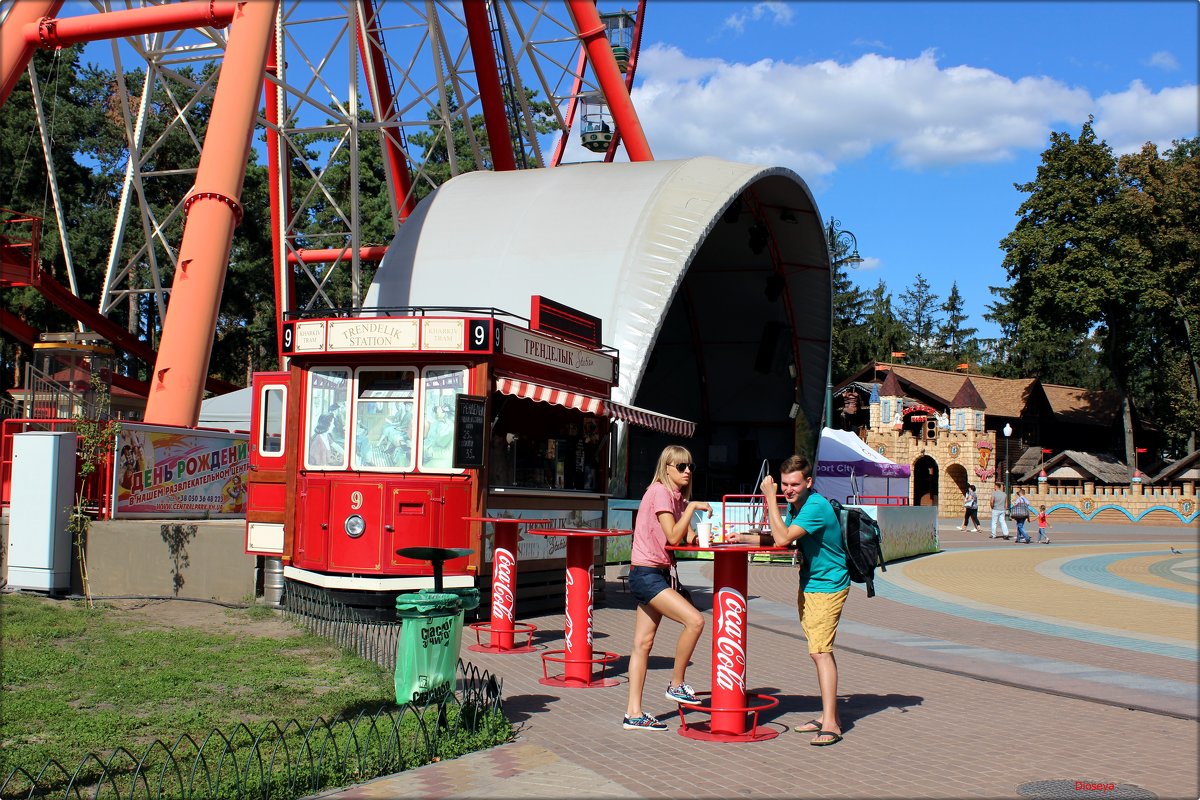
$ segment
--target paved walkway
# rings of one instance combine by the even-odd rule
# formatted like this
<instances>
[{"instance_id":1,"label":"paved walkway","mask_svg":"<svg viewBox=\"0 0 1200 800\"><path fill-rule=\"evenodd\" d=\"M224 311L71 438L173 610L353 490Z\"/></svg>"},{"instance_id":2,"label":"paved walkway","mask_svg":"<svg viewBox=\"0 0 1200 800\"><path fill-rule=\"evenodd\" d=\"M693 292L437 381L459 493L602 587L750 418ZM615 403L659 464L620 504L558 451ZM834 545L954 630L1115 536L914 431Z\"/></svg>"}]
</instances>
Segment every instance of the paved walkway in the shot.
<instances>
[{"instance_id":1,"label":"paved walkway","mask_svg":"<svg viewBox=\"0 0 1200 800\"><path fill-rule=\"evenodd\" d=\"M672 724L668 733L623 731L620 724L627 693L624 677L632 632L632 598L611 579L594 624L596 647L622 654L611 670L622 682L611 688L561 690L541 685L540 654L487 655L463 651L470 662L503 677L506 710L519 728L516 742L323 795L328 798L589 798L1010 797L1195 798L1200 796L1200 701L1197 694L1198 544L1195 529L1079 524L1055 525L1052 545L1021 545L954 530L954 521L942 520L942 553L892 565L878 579L875 599L854 587L837 641L844 740L831 748L808 747L809 736L791 731L819 711L815 673L794 615L795 573L789 566L758 564L750 566L749 686L782 701L765 723L782 734L770 741L747 744L704 743L679 736L675 705L664 698L678 626L665 620L651 660L644 707ZM710 608L711 564L688 563L682 573L702 609ZM711 630L706 630L688 674L697 689L709 689ZM542 649L561 648L563 616L532 617ZM1076 782L1113 788L1106 791L1077 787Z\"/></svg>"}]
</instances>

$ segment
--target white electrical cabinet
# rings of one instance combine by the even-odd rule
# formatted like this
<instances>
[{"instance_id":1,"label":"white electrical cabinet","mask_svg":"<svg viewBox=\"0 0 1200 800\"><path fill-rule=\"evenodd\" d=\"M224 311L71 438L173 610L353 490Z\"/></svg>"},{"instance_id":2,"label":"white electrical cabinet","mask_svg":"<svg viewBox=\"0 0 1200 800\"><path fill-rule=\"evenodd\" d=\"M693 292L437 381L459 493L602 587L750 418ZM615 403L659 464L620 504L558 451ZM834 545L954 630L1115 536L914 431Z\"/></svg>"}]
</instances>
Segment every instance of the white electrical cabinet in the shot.
<instances>
[{"instance_id":1,"label":"white electrical cabinet","mask_svg":"<svg viewBox=\"0 0 1200 800\"><path fill-rule=\"evenodd\" d=\"M28 432L13 435L10 520L9 531L8 583L10 587L52 592L70 589L71 544L68 524L72 507L76 468L76 434L59 432Z\"/></svg>"}]
</instances>

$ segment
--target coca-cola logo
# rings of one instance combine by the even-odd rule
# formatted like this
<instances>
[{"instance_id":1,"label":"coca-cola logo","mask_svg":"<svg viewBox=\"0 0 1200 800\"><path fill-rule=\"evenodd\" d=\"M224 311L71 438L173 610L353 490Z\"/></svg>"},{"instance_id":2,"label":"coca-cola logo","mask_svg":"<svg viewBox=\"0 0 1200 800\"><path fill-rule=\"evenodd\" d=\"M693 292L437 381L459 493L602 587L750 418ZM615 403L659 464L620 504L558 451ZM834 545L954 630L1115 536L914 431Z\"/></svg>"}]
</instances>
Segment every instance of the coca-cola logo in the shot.
<instances>
[{"instance_id":1,"label":"coca-cola logo","mask_svg":"<svg viewBox=\"0 0 1200 800\"><path fill-rule=\"evenodd\" d=\"M496 548L493 559L493 571L492 618L514 620L515 602L514 585L515 581L516 563L515 558L512 552L503 548Z\"/></svg>"},{"instance_id":2,"label":"coca-cola logo","mask_svg":"<svg viewBox=\"0 0 1200 800\"><path fill-rule=\"evenodd\" d=\"M734 589L724 588L719 590L714 600L714 615L716 622L716 629L714 633L714 685L727 690L745 691L746 654L745 649L745 630L747 607L745 597Z\"/></svg>"},{"instance_id":3,"label":"coca-cola logo","mask_svg":"<svg viewBox=\"0 0 1200 800\"><path fill-rule=\"evenodd\" d=\"M573 636L576 625L571 602L572 586L574 586L573 570L567 569L566 576L564 637L566 642L566 649L569 654L573 652ZM587 618L586 635L586 643L589 649L593 642L592 618L591 611L593 604L593 590L592 568L590 564L587 568L587 605L583 610Z\"/></svg>"}]
</instances>

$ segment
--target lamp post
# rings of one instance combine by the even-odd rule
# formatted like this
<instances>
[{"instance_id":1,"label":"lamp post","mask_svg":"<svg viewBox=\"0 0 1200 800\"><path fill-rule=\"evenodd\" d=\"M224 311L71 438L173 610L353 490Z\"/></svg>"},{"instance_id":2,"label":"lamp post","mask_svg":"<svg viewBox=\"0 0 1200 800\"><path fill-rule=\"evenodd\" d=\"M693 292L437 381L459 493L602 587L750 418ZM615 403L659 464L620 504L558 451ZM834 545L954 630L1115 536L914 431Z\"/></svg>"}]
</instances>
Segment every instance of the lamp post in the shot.
<instances>
[{"instance_id":1,"label":"lamp post","mask_svg":"<svg viewBox=\"0 0 1200 800\"><path fill-rule=\"evenodd\" d=\"M1006 423L1002 431L1005 438L1005 479L1004 483L1005 487L1005 502L1007 507L1009 500L1009 476L1010 472L1009 465L1009 438L1012 434L1013 430L1010 424Z\"/></svg>"},{"instance_id":2,"label":"lamp post","mask_svg":"<svg viewBox=\"0 0 1200 800\"><path fill-rule=\"evenodd\" d=\"M833 278L839 266L848 265L855 268L865 260L859 254L856 237L852 232L839 228L839 221L831 217L826 230L831 266L831 308L832 304ZM832 346L830 352L830 359L827 366L827 382L825 396L825 427L832 428L832 396L833 392L832 377Z\"/></svg>"}]
</instances>

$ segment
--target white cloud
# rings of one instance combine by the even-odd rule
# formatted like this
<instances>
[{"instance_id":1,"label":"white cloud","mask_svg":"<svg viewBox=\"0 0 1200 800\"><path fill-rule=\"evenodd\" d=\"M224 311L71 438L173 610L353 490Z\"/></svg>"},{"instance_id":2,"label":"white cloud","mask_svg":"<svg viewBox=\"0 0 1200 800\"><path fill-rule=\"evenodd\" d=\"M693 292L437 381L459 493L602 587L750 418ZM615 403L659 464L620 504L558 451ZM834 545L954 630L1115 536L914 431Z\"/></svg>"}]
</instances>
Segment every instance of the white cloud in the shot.
<instances>
[{"instance_id":1,"label":"white cloud","mask_svg":"<svg viewBox=\"0 0 1200 800\"><path fill-rule=\"evenodd\" d=\"M794 13L791 7L785 3L771 0L770 1L757 3L746 12L732 14L723 21L722 29L733 30L739 33L743 33L747 22L752 21L756 22L770 16L772 24L779 26L785 26L790 25L794 17Z\"/></svg>"},{"instance_id":2,"label":"white cloud","mask_svg":"<svg viewBox=\"0 0 1200 800\"><path fill-rule=\"evenodd\" d=\"M1156 67L1165 71L1176 71L1179 67L1179 63L1172 53L1164 51L1156 51L1149 59L1146 63L1150 66Z\"/></svg>"},{"instance_id":3,"label":"white cloud","mask_svg":"<svg viewBox=\"0 0 1200 800\"><path fill-rule=\"evenodd\" d=\"M1106 141L1117 154L1138 151L1146 141L1153 141L1161 152L1170 147L1171 140L1196 136L1199 99L1196 85L1167 88L1156 93L1150 90L1140 81L1134 81L1124 92L1101 95L1096 101L1097 110L1095 126L1096 133Z\"/></svg>"},{"instance_id":4,"label":"white cloud","mask_svg":"<svg viewBox=\"0 0 1200 800\"><path fill-rule=\"evenodd\" d=\"M657 159L678 158L707 154L733 159L784 164L811 179L829 175L842 163L883 151L904 167L919 171L960 164L1005 161L1024 151L1043 151L1052 129L1076 133L1090 112L1096 115L1096 131L1117 146L1196 135L1197 86L1152 92L1137 82L1124 92L1092 98L1087 91L1048 77L1009 78L987 69L968 66L940 67L932 50L906 60L869 53L849 63L830 61L802 64L766 59L752 63L734 63L714 58L692 59L676 47L659 44L642 50L634 101Z\"/></svg>"}]
</instances>

